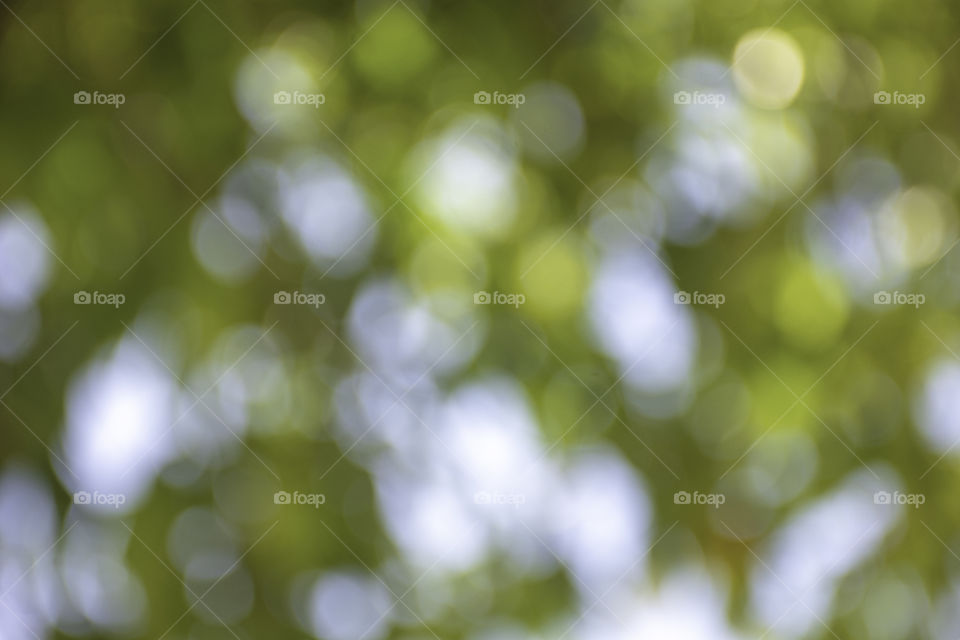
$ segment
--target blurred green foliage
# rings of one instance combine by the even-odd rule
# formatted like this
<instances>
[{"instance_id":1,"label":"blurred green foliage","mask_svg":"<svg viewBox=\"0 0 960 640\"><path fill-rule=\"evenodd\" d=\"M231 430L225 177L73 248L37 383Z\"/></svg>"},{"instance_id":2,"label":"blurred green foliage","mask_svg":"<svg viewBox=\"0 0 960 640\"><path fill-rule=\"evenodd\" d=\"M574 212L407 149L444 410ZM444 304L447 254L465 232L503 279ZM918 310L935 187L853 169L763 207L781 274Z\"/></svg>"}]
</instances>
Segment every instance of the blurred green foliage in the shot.
<instances>
[{"instance_id":1,"label":"blurred green foliage","mask_svg":"<svg viewBox=\"0 0 960 640\"><path fill-rule=\"evenodd\" d=\"M6 410L0 411L0 467L17 460L46 473L62 516L73 506L54 468L66 417L64 399L75 374L146 316L162 342L179 345L161 358L198 393L214 381L187 375L219 345L223 368L248 345L224 348L225 331L251 325L281 346L293 408L284 427L250 425L242 448L181 487L158 481L143 504L122 519L144 543L130 543L125 557L148 593L147 617L130 637L160 637L194 600L165 566L170 524L185 508L246 499L266 504L278 488L324 486L327 507L236 523L241 551L251 547L275 519L276 527L243 557L257 597L248 614L231 627L242 637L309 637L289 614L289 584L303 569L388 566L399 554L378 513L371 473L334 436L336 384L365 367L349 344L347 315L357 291L376 278L393 276L423 296L448 290L524 291L525 306L483 308L483 345L470 365L442 383L449 389L491 371L509 371L528 393L544 441L560 456L581 446L608 443L636 468L650 490L655 540L675 522L693 537L670 535L649 554L654 582L702 550L705 564L730 577L729 619L763 633L749 613L751 569L775 530L866 463L896 470L908 491L927 495L927 506L899 521L875 555L841 579L832 613L808 637L876 637L864 625L855 593L879 571L916 573L931 601L955 579L958 513L951 496L960 466L924 444L911 410L932 362L956 357L958 330L952 253L914 290L927 292L928 305L879 313L855 297L841 270L809 247L815 212L843 189L835 164L856 146L891 160L906 187L928 184L945 198L941 250L947 252L955 236L957 175L955 99L957 9L941 0L899 5L870 0L842 3L734 1L702 2L308 2L8 2L0 12L1 200L29 203L49 228L53 276L37 306L39 334L29 354L0 368ZM755 124L751 173L762 186L739 213L686 242L677 237L651 240L679 290L725 292L727 303L693 315L698 347L685 411L661 419L635 408L620 367L589 338L587 312L597 262L589 226L606 211L593 203L628 170L628 181L645 182L659 141L681 117L671 100L673 67L689 58L727 63L744 33L773 26L795 39L805 67L799 96L781 111L746 107L739 117ZM378 227L367 264L345 277L309 260L290 233L277 232L259 249L250 275L230 284L199 263L192 237L205 202L214 208L233 172L253 159L279 163L297 155L333 158L361 186ZM414 158L472 109L475 91L520 92L546 80L569 89L579 103L585 135L571 154L546 155L524 128L522 109L494 105L483 114L508 128L518 167L516 214L504 233L467 234L439 218L414 187L427 165ZM491 558L481 570L454 575L448 587L461 599L483 592L491 599L485 615L543 629L576 609L577 582L560 567L516 580L508 559ZM723 487L725 474L758 438L778 438L760 483L794 483L790 450L797 432L815 445L815 474L799 494L771 507L739 495L720 511L683 509L672 501L676 490ZM326 103L282 115L273 126L258 122L286 75L292 59ZM451 607L426 628L409 614L389 638L467 638L482 622ZM274 291L323 290L327 301L315 314L275 306ZM191 614L166 637L230 638L217 623ZM927 96L921 108L883 109L870 98L883 87ZM77 290L123 291L122 308L72 304ZM125 94L121 107L75 105L75 91ZM264 105L244 111L246 85L260 82ZM933 634L919 623L902 638ZM928 258L911 273L917 277L936 262ZM242 185L254 193L261 187L245 174ZM780 145L787 130L801 142Z\"/></svg>"}]
</instances>

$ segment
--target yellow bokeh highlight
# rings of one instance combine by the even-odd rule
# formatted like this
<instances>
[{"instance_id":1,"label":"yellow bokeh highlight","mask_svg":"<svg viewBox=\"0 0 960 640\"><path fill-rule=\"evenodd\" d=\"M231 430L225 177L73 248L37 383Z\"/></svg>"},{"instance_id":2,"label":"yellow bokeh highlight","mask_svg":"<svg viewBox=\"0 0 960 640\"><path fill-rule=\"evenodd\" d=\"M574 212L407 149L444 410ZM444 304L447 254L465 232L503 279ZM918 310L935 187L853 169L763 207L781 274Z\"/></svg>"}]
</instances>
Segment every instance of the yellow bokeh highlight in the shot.
<instances>
[{"instance_id":1,"label":"yellow bokeh highlight","mask_svg":"<svg viewBox=\"0 0 960 640\"><path fill-rule=\"evenodd\" d=\"M785 32L775 29L761 29L751 31L741 37L735 48L733 59L733 75L740 92L754 105L765 108L776 109L787 107L795 99L803 83L805 71L804 61L800 48L794 39Z\"/></svg>"},{"instance_id":2,"label":"yellow bokeh highlight","mask_svg":"<svg viewBox=\"0 0 960 640\"><path fill-rule=\"evenodd\" d=\"M938 259L943 252L945 243L952 240L954 234L952 209L946 197L937 190L929 187L913 187L891 198L882 208L878 217L878 229L882 243L888 253L903 267L914 268L926 265Z\"/></svg>"}]
</instances>

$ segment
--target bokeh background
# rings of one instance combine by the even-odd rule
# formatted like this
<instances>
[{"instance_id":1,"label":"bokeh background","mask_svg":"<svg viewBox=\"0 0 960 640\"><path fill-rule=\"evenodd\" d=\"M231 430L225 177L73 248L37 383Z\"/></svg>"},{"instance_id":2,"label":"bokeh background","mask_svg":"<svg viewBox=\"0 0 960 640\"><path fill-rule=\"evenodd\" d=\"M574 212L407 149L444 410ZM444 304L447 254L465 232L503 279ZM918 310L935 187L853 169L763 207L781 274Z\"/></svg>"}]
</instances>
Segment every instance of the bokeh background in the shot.
<instances>
[{"instance_id":1,"label":"bokeh background","mask_svg":"<svg viewBox=\"0 0 960 640\"><path fill-rule=\"evenodd\" d=\"M957 503L960 403L956 102L960 10L946 0L824 2L808 0L251 1L140 2L1 0L0 36L0 639L65 638L412 640L955 638L960 634L960 541Z\"/></svg>"}]
</instances>

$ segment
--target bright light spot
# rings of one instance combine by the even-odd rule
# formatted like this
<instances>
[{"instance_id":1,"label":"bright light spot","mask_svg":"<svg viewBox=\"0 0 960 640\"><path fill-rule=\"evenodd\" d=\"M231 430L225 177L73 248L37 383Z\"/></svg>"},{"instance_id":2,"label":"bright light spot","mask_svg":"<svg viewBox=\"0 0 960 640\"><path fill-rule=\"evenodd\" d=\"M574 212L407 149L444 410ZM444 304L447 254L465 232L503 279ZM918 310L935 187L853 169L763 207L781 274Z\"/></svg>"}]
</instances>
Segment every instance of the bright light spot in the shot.
<instances>
[{"instance_id":1,"label":"bright light spot","mask_svg":"<svg viewBox=\"0 0 960 640\"><path fill-rule=\"evenodd\" d=\"M424 176L416 188L416 197L425 211L451 228L464 234L492 238L500 237L510 230L517 211L516 174L515 160L496 125L483 121L470 129L463 124L452 127L442 138L425 143L415 155L415 176Z\"/></svg>"},{"instance_id":2,"label":"bright light spot","mask_svg":"<svg viewBox=\"0 0 960 640\"><path fill-rule=\"evenodd\" d=\"M76 478L67 471L61 472L61 478L76 491L122 494L125 498L118 510L109 504L93 505L105 513L122 513L133 508L149 489L156 473L170 455L170 443L164 435L173 422L170 411L174 390L169 373L133 338L121 342L107 358L91 365L74 380L67 393L66 426L64 439L65 461Z\"/></svg>"},{"instance_id":3,"label":"bright light spot","mask_svg":"<svg viewBox=\"0 0 960 640\"><path fill-rule=\"evenodd\" d=\"M508 380L492 380L482 384L475 384L459 390L449 399L445 413L444 436L455 459L453 463L464 477L472 493L479 491L506 493L523 491L517 483L538 459L541 446L538 441L538 430L532 414L524 399Z\"/></svg>"},{"instance_id":4,"label":"bright light spot","mask_svg":"<svg viewBox=\"0 0 960 640\"><path fill-rule=\"evenodd\" d=\"M715 129L711 131L683 133L677 142L677 162L671 172L674 184L694 210L706 217L722 217L742 206L750 199L757 195L758 177L753 157L745 147L726 130Z\"/></svg>"},{"instance_id":5,"label":"bright light spot","mask_svg":"<svg viewBox=\"0 0 960 640\"><path fill-rule=\"evenodd\" d=\"M314 126L318 109L311 105L278 104L274 97L277 92L285 91L292 94L295 90L305 94L319 94L321 91L310 70L310 65L289 51L277 48L247 56L238 70L234 85L234 97L238 108L255 130L262 133L279 124L279 129L293 136L298 135L306 126Z\"/></svg>"},{"instance_id":6,"label":"bright light spot","mask_svg":"<svg viewBox=\"0 0 960 640\"><path fill-rule=\"evenodd\" d=\"M124 563L123 557L126 552L130 537L127 531L98 522L83 520L76 526L62 543L64 547L61 559L61 571L64 585L71 604L85 617L98 627L112 631L118 635L136 635L138 624L143 621L147 602L145 590L137 577Z\"/></svg>"},{"instance_id":7,"label":"bright light spot","mask_svg":"<svg viewBox=\"0 0 960 640\"><path fill-rule=\"evenodd\" d=\"M52 541L56 525L54 506L48 488L38 475L17 465L8 467L0 478L0 549L28 551L40 555Z\"/></svg>"},{"instance_id":8,"label":"bright light spot","mask_svg":"<svg viewBox=\"0 0 960 640\"><path fill-rule=\"evenodd\" d=\"M738 101L732 101L721 108L705 107L687 111L688 105L678 107L683 115L671 141L656 147L643 174L661 204L654 202L646 207L665 208L666 235L676 243L693 244L703 240L723 221L741 222L762 216L756 202L763 197L768 170L762 163L780 164L780 155L796 148L785 124L773 123L761 129L756 118L746 118ZM784 144L779 149L757 141L775 136ZM782 186L777 182L774 193L782 191Z\"/></svg>"},{"instance_id":9,"label":"bright light spot","mask_svg":"<svg viewBox=\"0 0 960 640\"><path fill-rule=\"evenodd\" d=\"M391 536L411 562L425 569L429 567L436 571L456 571L469 569L479 563L487 552L488 542L486 531L479 526L473 510L474 504L464 493L438 483L427 484L402 473L388 465L382 465L375 472L380 510Z\"/></svg>"},{"instance_id":10,"label":"bright light spot","mask_svg":"<svg viewBox=\"0 0 960 640\"><path fill-rule=\"evenodd\" d=\"M517 384L512 379L496 377L454 391L441 410L431 413L431 431L421 424L404 425L410 441L381 457L371 468L377 481L379 505L388 530L410 561L419 566L436 566L435 572L456 571L477 565L496 545L526 569L540 562L546 552L527 527L542 528L540 518L558 486L546 460L541 460L542 446L531 409Z\"/></svg>"},{"instance_id":11,"label":"bright light spot","mask_svg":"<svg viewBox=\"0 0 960 640\"><path fill-rule=\"evenodd\" d=\"M386 588L373 577L365 577L349 573L329 573L317 580L311 595L310 614L312 630L315 636L324 640L378 640L386 636L390 626L392 600Z\"/></svg>"},{"instance_id":12,"label":"bright light spot","mask_svg":"<svg viewBox=\"0 0 960 640\"><path fill-rule=\"evenodd\" d=\"M350 175L333 162L325 159L316 159L303 162L282 176L281 183L282 214L286 223L296 234L301 245L319 266L333 267L330 273L347 275L362 266L373 246L376 235L376 223L369 210L365 195Z\"/></svg>"},{"instance_id":13,"label":"bright light spot","mask_svg":"<svg viewBox=\"0 0 960 640\"><path fill-rule=\"evenodd\" d=\"M591 292L589 313L595 339L609 356L616 360L629 384L647 393L663 393L682 387L691 378L697 343L695 328L687 307L673 303L676 289L653 257L646 258L640 254L620 252L605 259L599 266Z\"/></svg>"},{"instance_id":14,"label":"bright light spot","mask_svg":"<svg viewBox=\"0 0 960 640\"><path fill-rule=\"evenodd\" d=\"M874 552L900 515L899 509L887 504L875 504L874 493L896 483L879 481L866 470L851 473L841 485L792 517L772 537L771 549L758 560L752 572L751 587L753 605L762 623L779 637L792 638L804 637L827 617L837 581Z\"/></svg>"},{"instance_id":15,"label":"bright light spot","mask_svg":"<svg viewBox=\"0 0 960 640\"><path fill-rule=\"evenodd\" d=\"M951 452L957 455L960 451L955 445L960 441L960 364L953 360L945 360L934 364L928 373L914 412L915 418L929 446L935 451L942 453Z\"/></svg>"},{"instance_id":16,"label":"bright light spot","mask_svg":"<svg viewBox=\"0 0 960 640\"><path fill-rule=\"evenodd\" d=\"M724 593L712 583L709 575L699 569L684 569L670 575L656 592L646 594L627 614L627 628L610 637L622 640L665 638L672 640L735 640L742 637L733 631L727 621Z\"/></svg>"},{"instance_id":17,"label":"bright light spot","mask_svg":"<svg viewBox=\"0 0 960 640\"><path fill-rule=\"evenodd\" d=\"M418 375L430 372L438 374L449 373L458 369L472 358L479 347L480 329L475 329L468 333L473 321L466 309L453 306L444 317L440 317L440 302L424 297L416 298L399 282L379 280L369 283L357 294L348 314L350 337L362 358L378 371L410 371ZM471 294L464 292L463 299L468 307L473 307Z\"/></svg>"},{"instance_id":18,"label":"bright light spot","mask_svg":"<svg viewBox=\"0 0 960 640\"><path fill-rule=\"evenodd\" d=\"M595 593L603 593L629 576L628 571L642 576L644 566L643 557L649 542L649 528L652 516L646 491L631 467L612 451L587 451L579 454L571 468L565 471L550 518L552 535L557 542L558 553L578 579L574 581L577 587L590 589ZM592 591L584 591L586 598Z\"/></svg>"},{"instance_id":19,"label":"bright light spot","mask_svg":"<svg viewBox=\"0 0 960 640\"><path fill-rule=\"evenodd\" d=\"M877 222L879 241L885 252L898 267L909 269L928 264L941 257L946 244L951 244L955 231L951 222L955 215L946 199L938 190L928 187L912 187L888 200L878 214Z\"/></svg>"},{"instance_id":20,"label":"bright light spot","mask_svg":"<svg viewBox=\"0 0 960 640\"><path fill-rule=\"evenodd\" d=\"M848 286L858 298L872 305L873 295L878 289L895 287L903 274L903 267L882 250L876 220L877 213L883 206L884 201L895 196L902 182L898 170L886 160L867 155L853 160L837 168L837 192L831 201L816 203L810 207L818 214L807 218L807 235L811 253L816 263L827 265L842 274Z\"/></svg>"},{"instance_id":21,"label":"bright light spot","mask_svg":"<svg viewBox=\"0 0 960 640\"><path fill-rule=\"evenodd\" d=\"M17 216L7 215L0 217L0 307L7 309L20 310L32 304L45 286L49 277L50 259L49 250L43 245L50 246L49 234L43 221L28 208L14 206Z\"/></svg>"},{"instance_id":22,"label":"bright light spot","mask_svg":"<svg viewBox=\"0 0 960 640\"><path fill-rule=\"evenodd\" d=\"M749 32L741 37L735 48L733 59L733 74L738 87L748 100L760 107L776 109L788 106L795 98L803 84L804 76L804 61L799 47L793 38L786 33L777 29L758 29Z\"/></svg>"}]
</instances>

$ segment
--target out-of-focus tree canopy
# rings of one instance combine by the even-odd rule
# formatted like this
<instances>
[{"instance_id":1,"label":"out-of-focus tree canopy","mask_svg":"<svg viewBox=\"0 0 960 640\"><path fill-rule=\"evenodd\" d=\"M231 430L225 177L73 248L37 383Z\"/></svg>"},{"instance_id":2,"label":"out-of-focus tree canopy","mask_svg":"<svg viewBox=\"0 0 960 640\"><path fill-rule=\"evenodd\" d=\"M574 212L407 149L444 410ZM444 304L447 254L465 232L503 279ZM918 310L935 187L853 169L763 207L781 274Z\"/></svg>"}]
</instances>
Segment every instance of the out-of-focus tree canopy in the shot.
<instances>
[{"instance_id":1,"label":"out-of-focus tree canopy","mask_svg":"<svg viewBox=\"0 0 960 640\"><path fill-rule=\"evenodd\" d=\"M956 638L960 632L960 534L953 490L960 479L960 356L956 80L960 67L960 9L946 1L602 0L587 2L250 1L138 2L0 0L0 639L69 638L406 640Z\"/></svg>"}]
</instances>

